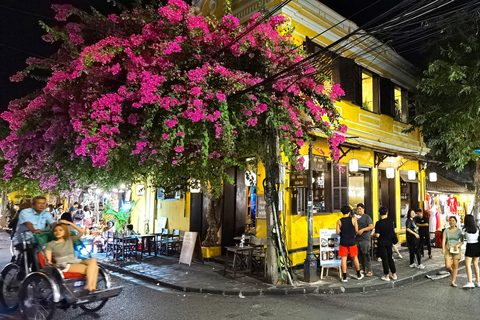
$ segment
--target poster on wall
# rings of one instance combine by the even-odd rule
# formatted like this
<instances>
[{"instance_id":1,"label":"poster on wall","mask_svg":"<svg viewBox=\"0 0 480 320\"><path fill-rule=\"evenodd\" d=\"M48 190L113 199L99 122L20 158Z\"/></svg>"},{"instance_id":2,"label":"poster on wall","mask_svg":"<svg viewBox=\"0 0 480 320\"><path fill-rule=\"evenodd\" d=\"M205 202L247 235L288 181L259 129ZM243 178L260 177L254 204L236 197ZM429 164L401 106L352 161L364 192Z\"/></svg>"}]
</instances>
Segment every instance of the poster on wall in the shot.
<instances>
[{"instance_id":1,"label":"poster on wall","mask_svg":"<svg viewBox=\"0 0 480 320\"><path fill-rule=\"evenodd\" d=\"M338 254L339 250L339 246L340 236L336 234L336 229L320 229L319 233L320 235L320 266L341 266L341 259Z\"/></svg>"}]
</instances>

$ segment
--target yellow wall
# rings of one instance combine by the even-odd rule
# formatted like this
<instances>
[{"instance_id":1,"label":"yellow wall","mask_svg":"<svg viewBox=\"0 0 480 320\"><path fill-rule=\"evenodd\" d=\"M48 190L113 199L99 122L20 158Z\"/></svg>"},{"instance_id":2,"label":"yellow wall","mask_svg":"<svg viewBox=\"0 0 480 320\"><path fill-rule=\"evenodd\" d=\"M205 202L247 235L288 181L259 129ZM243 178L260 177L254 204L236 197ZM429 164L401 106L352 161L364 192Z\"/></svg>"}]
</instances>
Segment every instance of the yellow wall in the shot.
<instances>
[{"instance_id":1,"label":"yellow wall","mask_svg":"<svg viewBox=\"0 0 480 320\"><path fill-rule=\"evenodd\" d=\"M185 205L190 203L190 193L185 194L178 200L157 200L157 217L167 217L167 223L166 228L180 230L185 231L189 231L190 223L190 205ZM157 227L158 220L157 218L155 225ZM156 229L155 232L161 232Z\"/></svg>"}]
</instances>

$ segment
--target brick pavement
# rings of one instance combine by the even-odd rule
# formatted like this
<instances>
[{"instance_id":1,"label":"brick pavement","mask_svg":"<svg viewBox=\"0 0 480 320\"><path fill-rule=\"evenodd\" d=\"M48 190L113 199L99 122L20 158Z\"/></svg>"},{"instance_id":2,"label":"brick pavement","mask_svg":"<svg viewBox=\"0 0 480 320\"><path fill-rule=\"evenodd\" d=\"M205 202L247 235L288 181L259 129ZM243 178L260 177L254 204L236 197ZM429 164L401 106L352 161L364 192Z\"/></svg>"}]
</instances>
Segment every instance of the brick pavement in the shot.
<instances>
[{"instance_id":1,"label":"brick pavement","mask_svg":"<svg viewBox=\"0 0 480 320\"><path fill-rule=\"evenodd\" d=\"M230 274L223 276L223 266L217 259L208 261L203 264L193 262L191 266L178 263L178 257L146 257L138 262L113 262L105 257L104 253L95 255L101 264L111 271L122 273L159 285L182 291L229 295L280 295L314 293L341 293L368 292L399 287L415 281L425 280L426 275L434 275L444 268L444 261L440 249L432 249L433 258L422 260L426 268L422 270L409 267L408 252L402 251L404 259L396 259L398 280L389 282L382 281L379 277L383 274L381 262L372 261L373 276L358 281L355 277L354 269L348 268L349 280L346 284L339 281L338 273L332 269L329 276L314 283L306 283L302 281L303 270L295 270L296 286L282 285L276 286L266 283L264 278L258 275L250 276L237 276L234 280Z\"/></svg>"}]
</instances>

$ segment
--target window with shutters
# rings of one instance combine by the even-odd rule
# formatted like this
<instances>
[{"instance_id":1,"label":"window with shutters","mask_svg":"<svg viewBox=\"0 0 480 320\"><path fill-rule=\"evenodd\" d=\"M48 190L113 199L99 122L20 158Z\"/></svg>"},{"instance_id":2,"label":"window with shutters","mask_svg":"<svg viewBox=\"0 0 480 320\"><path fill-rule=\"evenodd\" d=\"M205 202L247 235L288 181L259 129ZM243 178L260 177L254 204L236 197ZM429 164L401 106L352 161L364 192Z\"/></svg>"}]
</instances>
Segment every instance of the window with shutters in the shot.
<instances>
[{"instance_id":1,"label":"window with shutters","mask_svg":"<svg viewBox=\"0 0 480 320\"><path fill-rule=\"evenodd\" d=\"M327 170L327 161L322 157L314 156L312 175L313 185L313 212L314 214L318 213L331 212L331 206L329 202L331 198L331 172ZM306 214L307 212L308 194L306 185L301 180L298 173L291 173L290 178L290 186L293 187L292 194L292 214ZM295 181L291 180L293 175L296 175ZM306 172L299 175L306 176Z\"/></svg>"},{"instance_id":2,"label":"window with shutters","mask_svg":"<svg viewBox=\"0 0 480 320\"><path fill-rule=\"evenodd\" d=\"M372 74L365 71L363 71L362 74L362 103L361 107L366 110L373 111L374 103L374 93L373 78Z\"/></svg>"},{"instance_id":3,"label":"window with shutters","mask_svg":"<svg viewBox=\"0 0 480 320\"><path fill-rule=\"evenodd\" d=\"M349 205L348 188L348 169L346 165L340 165L332 165L332 212L336 212L340 211L341 207L345 205Z\"/></svg>"}]
</instances>

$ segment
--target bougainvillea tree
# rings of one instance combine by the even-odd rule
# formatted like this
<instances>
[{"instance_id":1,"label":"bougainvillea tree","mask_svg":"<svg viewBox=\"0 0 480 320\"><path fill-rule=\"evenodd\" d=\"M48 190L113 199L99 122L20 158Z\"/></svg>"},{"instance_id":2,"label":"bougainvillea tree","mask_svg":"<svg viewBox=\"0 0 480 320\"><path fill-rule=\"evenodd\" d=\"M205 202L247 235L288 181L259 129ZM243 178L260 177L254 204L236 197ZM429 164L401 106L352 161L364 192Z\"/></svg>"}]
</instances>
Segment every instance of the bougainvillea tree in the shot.
<instances>
[{"instance_id":1,"label":"bougainvillea tree","mask_svg":"<svg viewBox=\"0 0 480 320\"><path fill-rule=\"evenodd\" d=\"M183 186L194 181L216 197L221 193L223 182L230 180L224 170L235 165L245 167L248 159L265 160L265 131L269 124L277 130L281 148L295 166L302 166L295 159L312 129L319 129L326 134L333 160L338 159L337 145L342 142L346 127L339 124L333 101L343 93L338 84L326 86L314 81L315 69L306 67L296 74L248 92L250 87L303 59L302 54L292 40L289 30L282 26L283 16L276 16L239 38L243 29L236 17L226 16L220 21L194 14L190 7L180 0L170 0L166 6L158 8L139 8L116 15L89 14L69 6L55 6L57 20L64 21L64 26L46 27L45 41L61 43L61 48L54 56L47 59L29 58L26 69L13 76L11 80L20 81L26 76L49 71L47 82L43 90L10 103L9 111L3 113L2 118L9 122L11 133L0 144L5 156L5 180L20 175L32 179L38 179L43 190L63 189L93 183L107 187L124 181L147 180L165 188ZM259 18L258 14L251 18L247 27L253 26Z\"/></svg>"}]
</instances>

